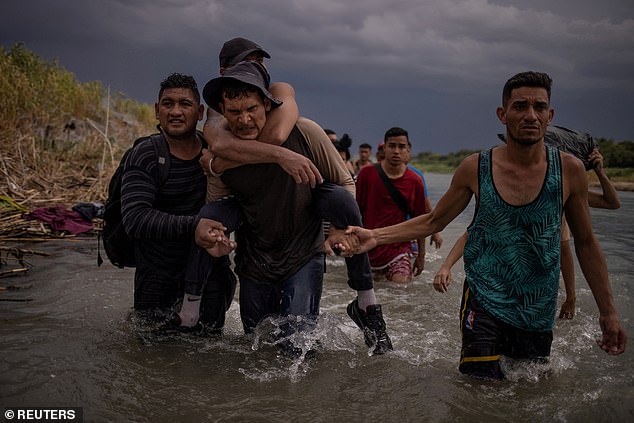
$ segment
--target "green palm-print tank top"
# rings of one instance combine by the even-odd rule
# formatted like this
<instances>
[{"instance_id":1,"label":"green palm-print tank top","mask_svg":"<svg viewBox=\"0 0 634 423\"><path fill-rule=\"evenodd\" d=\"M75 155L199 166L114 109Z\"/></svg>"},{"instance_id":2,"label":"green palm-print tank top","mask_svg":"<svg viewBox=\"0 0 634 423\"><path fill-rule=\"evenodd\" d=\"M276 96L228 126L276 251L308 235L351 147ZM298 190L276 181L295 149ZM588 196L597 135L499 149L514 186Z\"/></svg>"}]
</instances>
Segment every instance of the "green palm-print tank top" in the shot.
<instances>
[{"instance_id":1,"label":"green palm-print tank top","mask_svg":"<svg viewBox=\"0 0 634 423\"><path fill-rule=\"evenodd\" d=\"M547 331L553 328L559 280L560 246L560 232L563 203L561 165L558 149L546 146L548 163L545 179L540 193L533 202L520 206L510 205L501 198L494 184L492 176L492 149L481 153L479 159L479 195L478 206L473 220L468 229L468 239L464 251L464 262L467 283L477 301L493 316L517 328L534 331Z\"/></svg>"}]
</instances>

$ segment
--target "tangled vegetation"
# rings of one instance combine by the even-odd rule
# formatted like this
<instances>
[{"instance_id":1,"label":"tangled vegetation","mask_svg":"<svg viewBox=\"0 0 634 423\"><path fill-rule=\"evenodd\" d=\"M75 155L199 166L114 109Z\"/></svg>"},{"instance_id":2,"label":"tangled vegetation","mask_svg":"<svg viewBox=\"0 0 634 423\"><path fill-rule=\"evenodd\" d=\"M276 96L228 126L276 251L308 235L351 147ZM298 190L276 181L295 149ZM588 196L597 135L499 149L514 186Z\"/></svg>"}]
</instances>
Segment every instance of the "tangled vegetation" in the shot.
<instances>
[{"instance_id":1,"label":"tangled vegetation","mask_svg":"<svg viewBox=\"0 0 634 423\"><path fill-rule=\"evenodd\" d=\"M83 83L57 63L44 61L22 45L18 44L8 49L0 48L0 195L6 195L28 209L44 204L56 204L70 206L77 202L103 201L107 193L107 184L122 154L136 137L152 132L155 122L152 106L136 102L119 93L113 95L98 81Z\"/></svg>"}]
</instances>

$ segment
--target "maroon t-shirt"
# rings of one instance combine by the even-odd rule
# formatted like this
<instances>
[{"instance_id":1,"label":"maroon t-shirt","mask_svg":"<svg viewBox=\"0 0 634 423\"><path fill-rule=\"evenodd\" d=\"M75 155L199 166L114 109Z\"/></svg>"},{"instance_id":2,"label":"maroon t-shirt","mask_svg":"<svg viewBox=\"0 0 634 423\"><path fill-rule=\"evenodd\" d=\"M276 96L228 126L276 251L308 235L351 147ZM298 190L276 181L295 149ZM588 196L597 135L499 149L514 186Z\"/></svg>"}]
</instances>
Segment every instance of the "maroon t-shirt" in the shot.
<instances>
[{"instance_id":1,"label":"maroon t-shirt","mask_svg":"<svg viewBox=\"0 0 634 423\"><path fill-rule=\"evenodd\" d=\"M371 229L393 225L406 220L406 213L399 208L383 183L376 168L372 166L364 166L357 177L356 187L357 186L356 194L363 220L363 224L365 228ZM427 212L425 201L424 186L420 177L408 168L400 178L390 179L393 185L401 192L414 216L409 217L414 217ZM372 267L381 267L386 265L397 256L411 251L411 242L407 241L379 246L368 252Z\"/></svg>"}]
</instances>

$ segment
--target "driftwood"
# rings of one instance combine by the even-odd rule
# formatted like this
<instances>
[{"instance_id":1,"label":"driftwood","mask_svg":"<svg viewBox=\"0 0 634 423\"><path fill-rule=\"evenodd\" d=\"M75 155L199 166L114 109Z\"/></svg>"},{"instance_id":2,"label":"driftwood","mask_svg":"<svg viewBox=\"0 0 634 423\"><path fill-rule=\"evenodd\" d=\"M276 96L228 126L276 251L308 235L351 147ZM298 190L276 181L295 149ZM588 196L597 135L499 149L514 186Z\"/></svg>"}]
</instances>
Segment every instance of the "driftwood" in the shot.
<instances>
[{"instance_id":1,"label":"driftwood","mask_svg":"<svg viewBox=\"0 0 634 423\"><path fill-rule=\"evenodd\" d=\"M40 256L48 256L48 254L43 252L15 247L6 247L0 246L0 278L14 276L26 273L32 266L26 259L27 256L39 255ZM5 286L4 289L12 289L12 286Z\"/></svg>"}]
</instances>

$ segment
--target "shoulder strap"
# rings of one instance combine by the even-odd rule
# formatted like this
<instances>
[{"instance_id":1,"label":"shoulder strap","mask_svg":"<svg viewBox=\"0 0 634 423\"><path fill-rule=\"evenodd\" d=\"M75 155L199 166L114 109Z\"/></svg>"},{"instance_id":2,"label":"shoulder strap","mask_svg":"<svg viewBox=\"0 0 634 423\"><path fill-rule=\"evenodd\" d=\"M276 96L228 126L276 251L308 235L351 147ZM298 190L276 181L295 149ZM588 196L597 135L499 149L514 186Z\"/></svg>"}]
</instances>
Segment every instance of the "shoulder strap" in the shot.
<instances>
[{"instance_id":1,"label":"shoulder strap","mask_svg":"<svg viewBox=\"0 0 634 423\"><path fill-rule=\"evenodd\" d=\"M413 216L413 214L407 205L407 201L402 194L393 184L385 173L380 164L381 163L375 163L374 165L384 185L399 208L409 216Z\"/></svg>"},{"instance_id":2,"label":"shoulder strap","mask_svg":"<svg viewBox=\"0 0 634 423\"><path fill-rule=\"evenodd\" d=\"M162 133L158 133L150 136L150 141L152 142L157 159L160 187L167 181L170 171L170 157L169 148L167 142L164 137Z\"/></svg>"}]
</instances>

